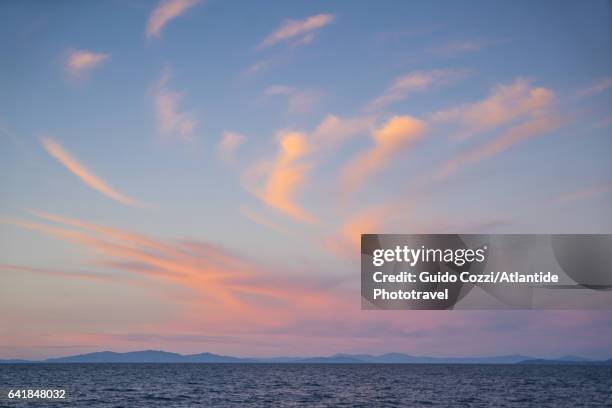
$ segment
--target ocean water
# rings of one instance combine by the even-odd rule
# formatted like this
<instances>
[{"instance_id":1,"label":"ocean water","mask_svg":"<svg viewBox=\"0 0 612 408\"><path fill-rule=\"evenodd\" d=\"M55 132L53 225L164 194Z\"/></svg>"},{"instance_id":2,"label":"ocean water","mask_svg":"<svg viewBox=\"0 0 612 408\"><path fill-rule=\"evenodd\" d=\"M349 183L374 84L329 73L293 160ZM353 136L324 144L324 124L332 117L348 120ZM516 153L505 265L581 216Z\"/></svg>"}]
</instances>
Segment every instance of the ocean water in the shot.
<instances>
[{"instance_id":1,"label":"ocean water","mask_svg":"<svg viewBox=\"0 0 612 408\"><path fill-rule=\"evenodd\" d=\"M596 366L454 365L384 365L268 364L26 364L22 365L0 365L0 406L5 407L182 407L200 406L209 407L238 407L251 406L274 407L334 407L549 407L612 407L612 367ZM68 398L62 401L7 399L6 393L11 389L38 389L66 389Z\"/></svg>"}]
</instances>

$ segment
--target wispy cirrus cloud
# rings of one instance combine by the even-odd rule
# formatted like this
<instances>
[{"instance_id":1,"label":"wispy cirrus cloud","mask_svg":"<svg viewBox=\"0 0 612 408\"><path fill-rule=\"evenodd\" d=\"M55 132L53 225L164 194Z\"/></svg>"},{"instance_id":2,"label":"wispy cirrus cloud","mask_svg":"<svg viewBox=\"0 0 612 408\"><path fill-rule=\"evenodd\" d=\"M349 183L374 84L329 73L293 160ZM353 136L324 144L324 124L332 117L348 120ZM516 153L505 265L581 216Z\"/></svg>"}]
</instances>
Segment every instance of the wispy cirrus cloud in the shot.
<instances>
[{"instance_id":1,"label":"wispy cirrus cloud","mask_svg":"<svg viewBox=\"0 0 612 408\"><path fill-rule=\"evenodd\" d=\"M163 29L169 22L183 14L189 9L201 2L201 0L161 0L151 14L148 21L146 29L146 35L148 38L159 37Z\"/></svg>"},{"instance_id":2,"label":"wispy cirrus cloud","mask_svg":"<svg viewBox=\"0 0 612 408\"><path fill-rule=\"evenodd\" d=\"M170 79L170 70L166 66L161 78L154 87L154 102L157 118L158 128L162 134L177 135L184 140L190 140L197 125L197 122L193 113L181 111L179 105L183 96L181 93L172 90L167 86Z\"/></svg>"},{"instance_id":3,"label":"wispy cirrus cloud","mask_svg":"<svg viewBox=\"0 0 612 408\"><path fill-rule=\"evenodd\" d=\"M421 120L408 116L395 116L390 119L380 128L373 133L373 137L374 145L369 149L359 154L348 163L344 167L341 171L340 180L343 187L344 191L349 193L356 190L373 174L379 171L390 164L392 159L398 154L411 146L425 135L428 126Z\"/></svg>"},{"instance_id":4,"label":"wispy cirrus cloud","mask_svg":"<svg viewBox=\"0 0 612 408\"><path fill-rule=\"evenodd\" d=\"M73 76L76 77L80 76L87 72L91 71L106 61L110 59L111 55L107 53L102 53L85 50L72 49L68 51L65 62L65 67L68 73Z\"/></svg>"},{"instance_id":5,"label":"wispy cirrus cloud","mask_svg":"<svg viewBox=\"0 0 612 408\"><path fill-rule=\"evenodd\" d=\"M582 89L578 91L578 96L584 98L590 97L609 90L612 89L612 76L600 79L591 85Z\"/></svg>"},{"instance_id":6,"label":"wispy cirrus cloud","mask_svg":"<svg viewBox=\"0 0 612 408\"><path fill-rule=\"evenodd\" d=\"M446 176L467 165L475 164L487 158L500 153L517 144L538 136L546 134L558 128L567 121L555 110L555 95L553 91L540 87L532 87L529 80L518 79L511 84L507 85L499 85L492 90L489 96L480 102L464 105L432 115L433 121L440 123L445 122L460 126L458 133L460 139L466 139L487 132L500 132L494 138L460 153L445 164L439 172L439 176Z\"/></svg>"},{"instance_id":7,"label":"wispy cirrus cloud","mask_svg":"<svg viewBox=\"0 0 612 408\"><path fill-rule=\"evenodd\" d=\"M406 98L416 91L420 91L432 87L446 85L460 79L466 75L466 71L448 70L442 70L423 71L416 71L397 78L392 83L383 93L372 101L367 107L367 111L374 111L382 109L394 103L402 100Z\"/></svg>"},{"instance_id":8,"label":"wispy cirrus cloud","mask_svg":"<svg viewBox=\"0 0 612 408\"><path fill-rule=\"evenodd\" d=\"M218 143L216 147L216 151L219 158L224 161L228 163L235 163L235 153L238 148L246 142L246 137L239 133L228 131L226 131L223 135L221 139Z\"/></svg>"},{"instance_id":9,"label":"wispy cirrus cloud","mask_svg":"<svg viewBox=\"0 0 612 408\"><path fill-rule=\"evenodd\" d=\"M515 145L528 140L532 138L546 134L560 127L564 122L562 118L558 116L546 116L533 119L512 127L508 129L493 140L477 146L465 152L461 153L456 157L448 161L441 169L439 173L440 176L446 176L456 171L464 166L478 163L485 159L498 154L506 150Z\"/></svg>"},{"instance_id":10,"label":"wispy cirrus cloud","mask_svg":"<svg viewBox=\"0 0 612 408\"><path fill-rule=\"evenodd\" d=\"M417 315L391 311L383 314L361 313L355 293L353 274L331 276L329 271L318 274L314 269L302 274L287 273L287 266L265 264L231 250L202 241L162 240L125 230L39 212L35 221L0 218L0 222L28 229L72 244L91 255L88 267L111 266L119 284L142 284L159 289L151 300L164 308L175 307L177 312L150 322L151 310L138 316L138 323L117 328L113 309L103 302L105 314L97 318L109 322L107 334L98 334L104 330L88 330L80 320L78 326L69 325L50 333L39 325L22 323L39 321L27 316L18 316L18 321L9 323L14 328L0 347L5 351L9 349L41 347L40 341L31 342L31 338L44 338L46 347L74 347L80 343L96 349L111 347L118 350L150 347L151 341L161 348L176 348L179 342L193 340L192 352L199 352L209 333L214 332L213 342L230 343L232 338L245 343L244 355L277 355L281 354L322 355L362 349L375 353L383 350L424 351L433 355L441 347L457 355L477 355L482 352L482 344L489 345L486 354L497 354L509 349L530 350L540 354L550 352L550 342L537 342L552 335L579 341L585 336L571 337L596 328L609 327L609 314L594 315L577 312L570 317L554 312L508 316L500 326L500 316L473 312L443 314L425 311ZM40 273L56 279L61 283L97 279L87 296L105 301L96 291L100 287L97 273L55 273L56 269L44 269L13 265L0 265L3 273ZM42 308L34 309L45 317L65 313L68 317L75 304L69 301L64 308L52 308L47 316ZM182 338L170 337L165 344L147 336L156 333L175 333ZM235 344L211 350L228 354L236 353ZM517 330L524 334L519 345L506 334ZM368 227L355 219L352 236ZM608 329L602 336L601 349L607 350ZM560 354L567 351L561 345L552 352ZM591 341L582 343L584 349L593 348ZM431 346L431 338L446 340ZM85 313L90 310L87 303L80 305ZM108 273L102 280L112 279ZM458 334L449 339L448 333Z\"/></svg>"},{"instance_id":11,"label":"wispy cirrus cloud","mask_svg":"<svg viewBox=\"0 0 612 408\"><path fill-rule=\"evenodd\" d=\"M318 30L325 26L330 24L336 17L331 14L318 14L307 18L303 20L288 20L276 30L265 38L256 48L260 50L282 42L291 41L293 45L299 45L309 43L313 40Z\"/></svg>"},{"instance_id":12,"label":"wispy cirrus cloud","mask_svg":"<svg viewBox=\"0 0 612 408\"><path fill-rule=\"evenodd\" d=\"M315 89L299 89L292 87L281 85L276 85L268 87L264 91L264 96L269 97L283 97L287 99L288 108L287 108L290 113L303 114L310 111L319 103L323 96L323 92Z\"/></svg>"},{"instance_id":13,"label":"wispy cirrus cloud","mask_svg":"<svg viewBox=\"0 0 612 408\"><path fill-rule=\"evenodd\" d=\"M18 271L22 268L30 272L54 275L58 277L113 280L123 283L163 284L165 294L177 289L187 290L181 297L181 301L190 305L184 320L192 323L197 316L198 325L204 322L227 330L233 330L247 324L257 327L264 325L273 327L279 320L292 319L296 312L324 304L332 299L321 291L317 292L311 274L308 282L297 276L290 277L270 271L269 264L265 267L257 262L231 250L207 242L188 240L160 240L138 233L38 211L32 211L36 219L31 221L18 218L0 218L0 222L39 232L87 250L97 257L90 262L90 267L100 266L113 269L113 274L102 274L91 272L59 274L52 270L6 265L0 267ZM224 309L223 319L218 319L218 308ZM245 307L253 312L249 317L244 316ZM277 307L284 304L283 312Z\"/></svg>"},{"instance_id":14,"label":"wispy cirrus cloud","mask_svg":"<svg viewBox=\"0 0 612 408\"><path fill-rule=\"evenodd\" d=\"M469 104L465 104L451 109L435 113L431 116L435 122L457 124L461 125L460 138L468 138L490 130L522 120L538 118L549 114L553 106L555 94L550 90L542 87L532 87L530 80L519 78L512 83L499 85L493 88L488 97L481 101Z\"/></svg>"},{"instance_id":15,"label":"wispy cirrus cloud","mask_svg":"<svg viewBox=\"0 0 612 408\"><path fill-rule=\"evenodd\" d=\"M112 187L106 182L88 169L77 159L67 151L56 141L47 137L40 139L44 148L49 154L63 165L89 187L110 198L125 205L136 207L144 207L144 204L118 191Z\"/></svg>"}]
</instances>

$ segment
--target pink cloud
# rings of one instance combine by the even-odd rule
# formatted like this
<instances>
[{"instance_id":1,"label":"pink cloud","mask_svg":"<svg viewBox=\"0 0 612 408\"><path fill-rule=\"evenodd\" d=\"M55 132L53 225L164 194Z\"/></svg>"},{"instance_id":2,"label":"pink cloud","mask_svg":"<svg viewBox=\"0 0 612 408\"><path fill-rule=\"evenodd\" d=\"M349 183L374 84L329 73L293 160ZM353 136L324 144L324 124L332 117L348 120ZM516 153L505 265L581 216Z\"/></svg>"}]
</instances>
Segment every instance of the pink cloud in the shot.
<instances>
[{"instance_id":1,"label":"pink cloud","mask_svg":"<svg viewBox=\"0 0 612 408\"><path fill-rule=\"evenodd\" d=\"M320 29L325 26L330 24L334 20L334 16L330 14L321 14L317 15L311 16L303 20L288 20L275 31L269 35L258 45L257 49L261 49L269 47L278 43L287 41L294 40L294 45L305 44L310 42L314 39L315 31Z\"/></svg>"},{"instance_id":2,"label":"pink cloud","mask_svg":"<svg viewBox=\"0 0 612 408\"><path fill-rule=\"evenodd\" d=\"M67 151L58 143L52 139L48 138L43 138L41 142L45 150L54 158L67 168L71 173L75 175L84 183L91 188L112 199L123 204L136 207L143 207L144 205L136 200L118 191L112 187L106 182L88 169L77 159Z\"/></svg>"},{"instance_id":3,"label":"pink cloud","mask_svg":"<svg viewBox=\"0 0 612 408\"><path fill-rule=\"evenodd\" d=\"M92 70L111 58L109 53L98 53L86 50L70 50L66 59L66 68L69 73L74 76L78 76L84 73Z\"/></svg>"},{"instance_id":4,"label":"pink cloud","mask_svg":"<svg viewBox=\"0 0 612 408\"><path fill-rule=\"evenodd\" d=\"M367 108L370 111L380 110L394 103L402 100L406 98L416 91L420 91L432 87L445 85L453 82L465 76L465 72L461 71L443 70L432 70L430 71L418 71L396 78L388 88L378 97L371 102Z\"/></svg>"},{"instance_id":5,"label":"pink cloud","mask_svg":"<svg viewBox=\"0 0 612 408\"><path fill-rule=\"evenodd\" d=\"M201 0L162 0L152 12L149 18L146 29L146 36L150 38L153 37L159 37L165 26L171 21L183 14L189 9L200 3Z\"/></svg>"},{"instance_id":6,"label":"pink cloud","mask_svg":"<svg viewBox=\"0 0 612 408\"><path fill-rule=\"evenodd\" d=\"M551 110L556 97L551 90L540 87L532 87L527 79L518 79L511 84L496 86L486 99L475 103L462 105L458 107L436 113L432 116L434 122L458 124L462 125L461 138L466 138L521 120L538 118L547 115Z\"/></svg>"}]
</instances>

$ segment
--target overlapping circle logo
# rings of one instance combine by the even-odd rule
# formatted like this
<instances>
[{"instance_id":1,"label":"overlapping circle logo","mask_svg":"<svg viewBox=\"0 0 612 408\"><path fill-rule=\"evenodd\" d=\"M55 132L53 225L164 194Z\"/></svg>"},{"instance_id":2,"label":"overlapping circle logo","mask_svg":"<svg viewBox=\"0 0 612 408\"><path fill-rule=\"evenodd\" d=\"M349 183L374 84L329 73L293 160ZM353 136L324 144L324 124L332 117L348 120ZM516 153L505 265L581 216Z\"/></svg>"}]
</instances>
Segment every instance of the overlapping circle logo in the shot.
<instances>
[{"instance_id":1,"label":"overlapping circle logo","mask_svg":"<svg viewBox=\"0 0 612 408\"><path fill-rule=\"evenodd\" d=\"M551 236L551 245L557 261L559 265L568 276L578 284L586 288L595 289L608 289L612 288L612 235L578 234L573 234L569 235L555 235Z\"/></svg>"}]
</instances>

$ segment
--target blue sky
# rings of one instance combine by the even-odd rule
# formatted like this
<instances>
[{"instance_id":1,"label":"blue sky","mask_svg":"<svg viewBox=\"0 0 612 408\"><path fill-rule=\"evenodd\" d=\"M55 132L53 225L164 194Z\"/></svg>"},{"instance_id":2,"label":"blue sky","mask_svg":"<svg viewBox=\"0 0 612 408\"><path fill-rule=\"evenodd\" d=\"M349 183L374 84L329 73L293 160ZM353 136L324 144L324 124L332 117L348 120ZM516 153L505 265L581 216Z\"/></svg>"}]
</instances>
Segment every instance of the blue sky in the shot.
<instances>
[{"instance_id":1,"label":"blue sky","mask_svg":"<svg viewBox=\"0 0 612 408\"><path fill-rule=\"evenodd\" d=\"M245 355L347 351L420 351L473 354L482 352L454 341L430 347L398 335L406 315L388 314L380 324L358 308L357 250L354 241L360 232L611 232L612 152L611 126L612 62L609 1L475 2L249 2L178 0L116 2L2 2L0 22L0 249L2 309L12 312L4 325L11 334L0 345L0 354L26 356L58 354L55 348L81 352L107 344L122 350L154 345L175 350L206 350ZM199 276L221 267L193 258L177 260L181 266L197 264L201 271L186 281L157 279L143 272L152 260L65 233L76 226L74 220L136 233L179 249L186 241L204 243L236 260L251 259L230 267L235 274L254 265L268 277L249 283L244 306L256 303L266 317L243 330L227 322L239 321L230 296L205 305L195 300L177 302L167 291L206 297L229 283L224 281L208 287ZM462 314L459 320L488 334L487 352L547 353L542 338L562 337L571 331L612 333L609 312L570 312L578 327L541 326L519 344L501 343L489 327L500 315L492 312L478 317ZM269 299L248 297L278 282L298 300L292 315L280 315ZM550 351L602 355L612 352L604 343L570 336ZM320 300L311 310L312 289L333 282L342 306ZM516 315L512 328L549 321L545 312ZM437 335L423 314L410 317L426 338ZM316 326L312 341L306 344L294 328ZM107 305L111 296L118 311L125 311L125 321L113 321ZM152 334L169 330L193 341L157 338ZM25 329L45 317L62 325ZM232 341L201 343L209 331ZM318 319L316 309L340 307L326 319ZM352 322L344 337L334 320ZM100 274L93 283L77 274ZM453 314L439 320L444 331ZM121 244L136 245L122 234ZM124 277L139 282L126 286Z\"/></svg>"}]
</instances>

